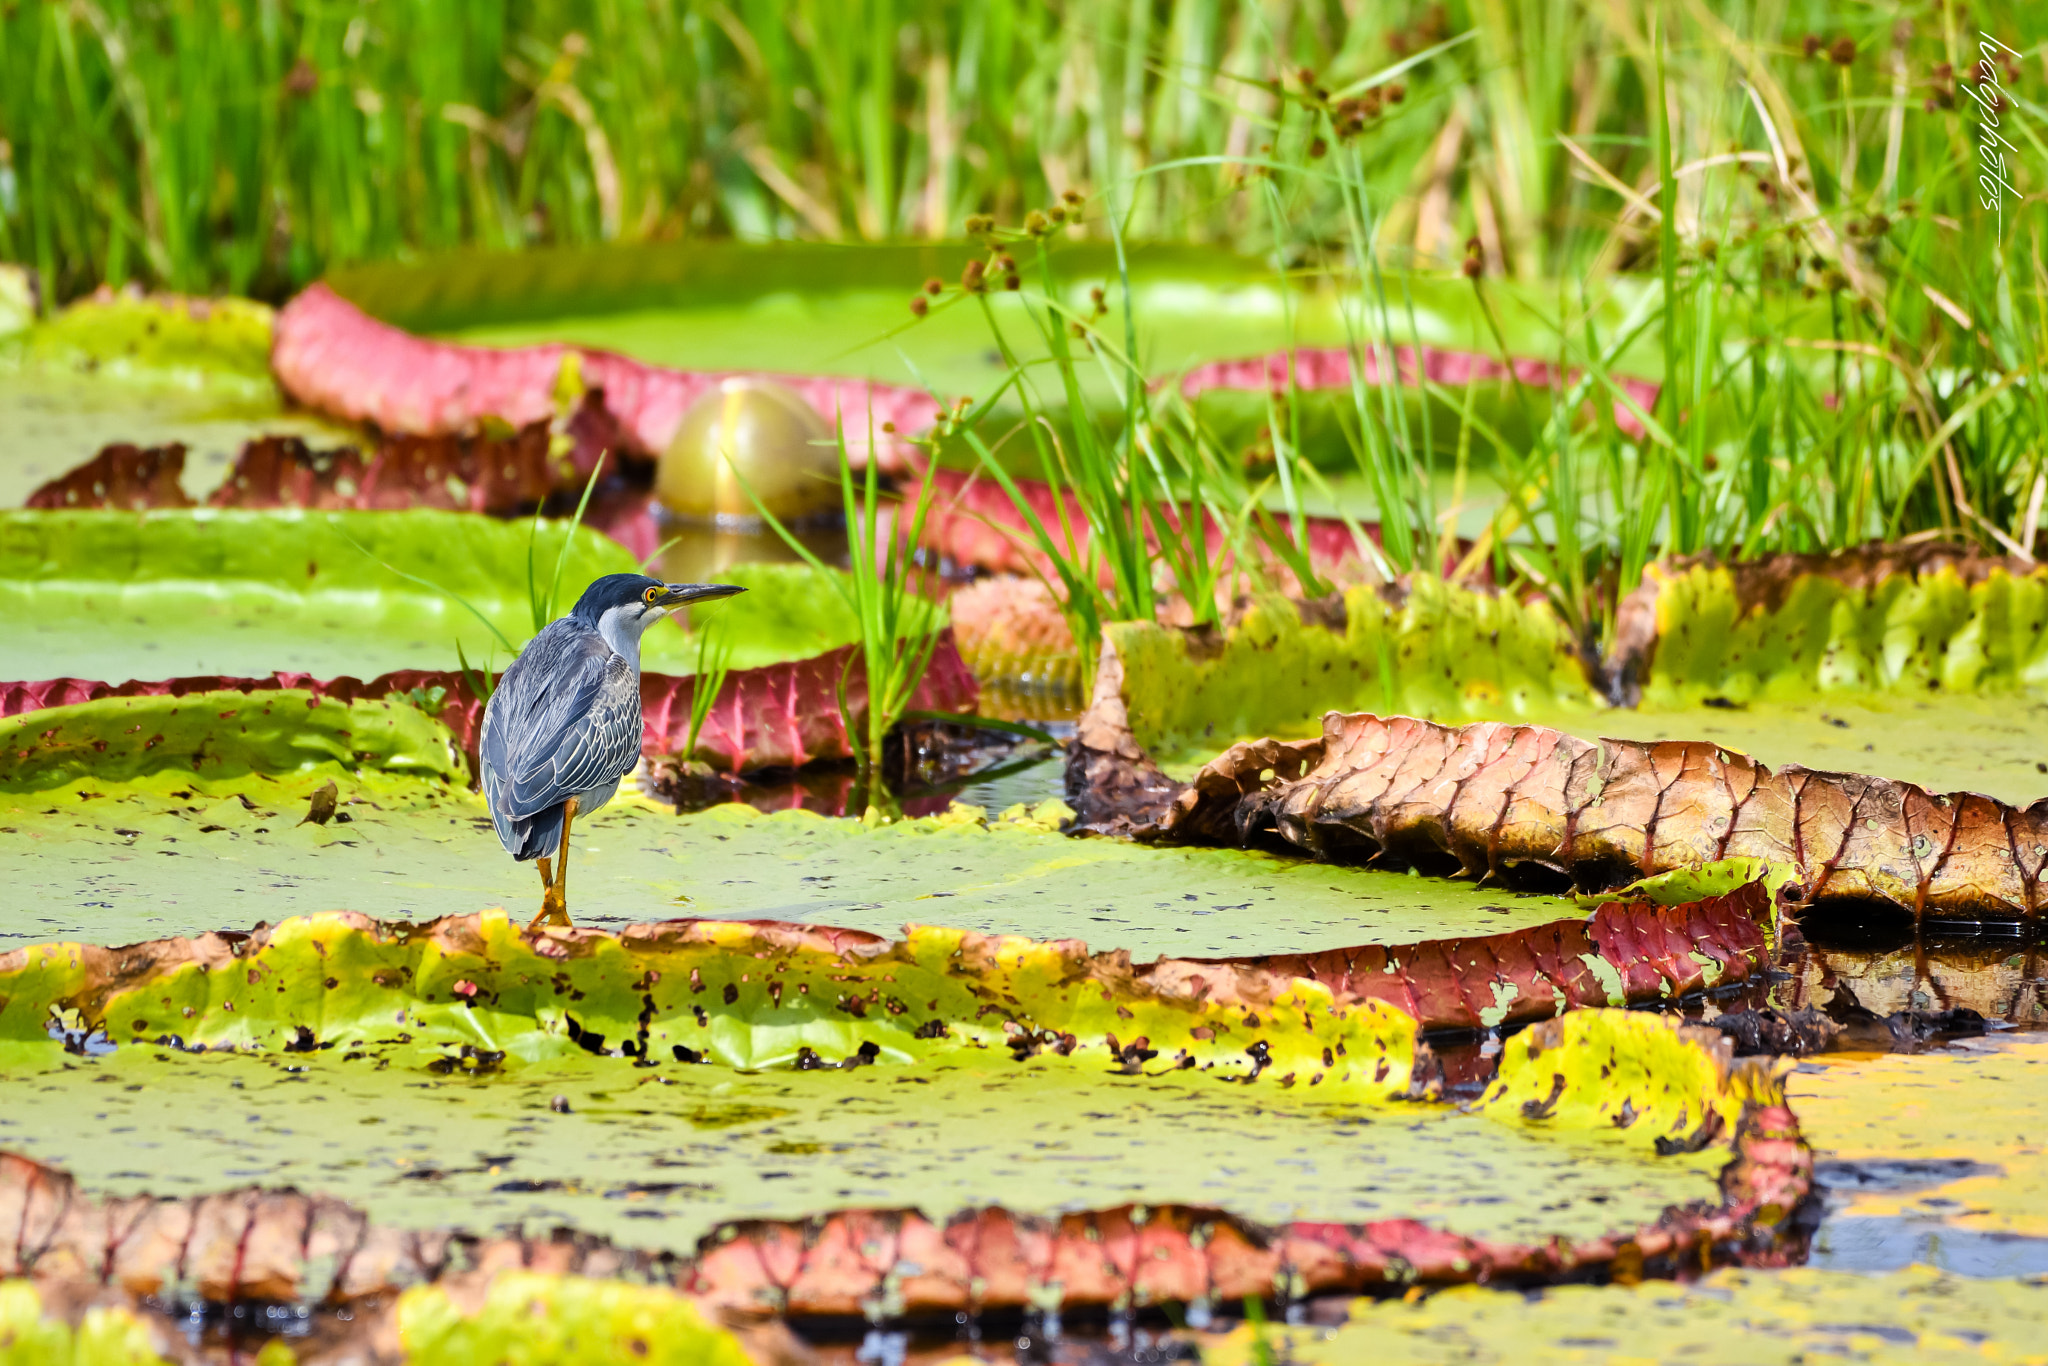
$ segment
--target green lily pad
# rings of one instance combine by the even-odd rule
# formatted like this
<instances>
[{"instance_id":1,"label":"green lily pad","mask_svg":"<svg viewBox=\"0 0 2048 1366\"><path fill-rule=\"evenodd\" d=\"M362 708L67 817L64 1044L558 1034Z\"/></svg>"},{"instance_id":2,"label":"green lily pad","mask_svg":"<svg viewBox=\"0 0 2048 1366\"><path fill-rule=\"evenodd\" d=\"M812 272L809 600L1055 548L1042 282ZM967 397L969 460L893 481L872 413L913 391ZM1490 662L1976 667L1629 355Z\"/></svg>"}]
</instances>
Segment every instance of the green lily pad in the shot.
<instances>
[{"instance_id":1,"label":"green lily pad","mask_svg":"<svg viewBox=\"0 0 2048 1366\"><path fill-rule=\"evenodd\" d=\"M1726 1148L1659 1159L1641 1136L1614 1130L1550 1130L1444 1106L1356 1106L1303 1089L1232 1085L1203 1075L1121 1076L1052 1058L963 1060L943 1065L749 1073L577 1055L488 1076L433 1075L415 1058L305 1054L191 1056L135 1045L101 1057L0 1070L11 1103L0 1123L0 1146L63 1165L95 1194L195 1195L248 1183L287 1184L351 1199L378 1221L411 1227L516 1228L540 1235L561 1225L641 1248L688 1252L719 1223L745 1217L800 1219L831 1209L916 1207L934 1218L995 1204L1027 1214L1186 1201L1263 1221L1415 1218L1466 1235L1538 1243L1552 1236L1588 1238L1651 1220L1667 1205L1712 1199Z\"/></svg>"},{"instance_id":2,"label":"green lily pad","mask_svg":"<svg viewBox=\"0 0 2048 1366\"><path fill-rule=\"evenodd\" d=\"M1104 643L1121 661L1122 690L1133 733L1147 752L1167 757L1211 754L1239 738L1257 735L1305 735L1318 733L1328 710L1400 712L1460 719L1519 718L1534 708L1597 707L1572 648L1568 632L1547 607L1419 579L1398 607L1367 587L1347 592L1339 626L1305 622L1295 607L1274 598L1257 603L1219 641L1148 623L1107 623Z\"/></svg>"},{"instance_id":3,"label":"green lily pad","mask_svg":"<svg viewBox=\"0 0 2048 1366\"><path fill-rule=\"evenodd\" d=\"M546 521L533 533L529 524L439 511L337 512L199 510L150 512L0 512L0 613L10 624L9 672L19 680L72 677L114 682L195 676L266 677L275 671L369 679L398 669L453 669L458 641L474 666L505 652L464 600L516 646L533 634L529 572L547 589L565 540L569 545L556 612L565 612L591 579L638 568L623 547L592 531ZM735 566L724 579L749 588L749 595L714 610L732 647L731 668L749 668L822 654L857 638L857 621L830 581L803 564ZM694 673L696 643L677 628L657 625L643 640L643 667L655 673Z\"/></svg>"},{"instance_id":4,"label":"green lily pad","mask_svg":"<svg viewBox=\"0 0 2048 1366\"><path fill-rule=\"evenodd\" d=\"M2048 684L2048 574L2012 574L2001 566L1970 582L1947 565L1926 573L1891 572L1868 586L1823 573L1802 573L1778 586L1772 601L1745 606L1730 569L1693 564L1677 571L1654 566L1655 651L1644 693L1667 706L1712 695L1734 702L1802 700L1816 693L1995 692Z\"/></svg>"},{"instance_id":5,"label":"green lily pad","mask_svg":"<svg viewBox=\"0 0 2048 1366\"><path fill-rule=\"evenodd\" d=\"M967 260L986 254L974 243L865 246L794 243L763 245L694 241L525 252L513 257L467 254L408 265L366 265L333 272L326 283L369 313L411 330L492 346L563 342L613 350L653 363L705 370L750 369L859 376L977 395L990 393L1003 372L982 316L972 300L936 308L920 322L906 305L928 278L957 281ZM1211 248L1147 245L1129 250L1128 266L1140 324L1139 349L1154 376L1167 376L1205 361L1259 355L1295 346L1345 346L1350 340L1335 291L1309 288L1285 298L1268 263ZM1416 277L1388 285L1413 297L1415 331L1423 345L1492 353L1497 343L1465 282ZM1085 315L1092 286L1109 287L1105 336L1122 335L1119 267L1108 242L1056 244L1054 265L1069 302ZM1503 281L1499 316L1511 352L1551 356L1556 338L1541 323L1553 294ZM1014 295L989 297L1009 337L1027 358L1045 354ZM1655 342L1646 335L1621 363L1628 373L1655 373ZM1630 300L1617 296L1601 311L1605 327L1619 322ZM1039 284L1027 251L1019 253L1028 285ZM1405 311L1396 341L1409 341Z\"/></svg>"},{"instance_id":6,"label":"green lily pad","mask_svg":"<svg viewBox=\"0 0 2048 1366\"><path fill-rule=\"evenodd\" d=\"M75 371L118 380L217 390L255 398L273 392L269 367L273 311L265 305L239 298L198 299L175 296L112 295L79 300L11 341L12 357L28 368Z\"/></svg>"},{"instance_id":7,"label":"green lily pad","mask_svg":"<svg viewBox=\"0 0 2048 1366\"><path fill-rule=\"evenodd\" d=\"M457 1297L441 1286L414 1287L401 1295L394 1309L400 1345L413 1361L496 1362L504 1366L600 1366L630 1360L665 1366L751 1366L752 1359L732 1334L710 1322L690 1300L660 1288L526 1271L505 1271L493 1276L481 1297Z\"/></svg>"},{"instance_id":8,"label":"green lily pad","mask_svg":"<svg viewBox=\"0 0 2048 1366\"><path fill-rule=\"evenodd\" d=\"M1917 783L1933 792L1976 791L2021 806L2048 794L2048 776L2041 768L2048 751L2048 694L2029 690L2005 695L1899 693L1832 694L1791 701L1760 700L1741 707L1698 707L1647 699L1641 707L1589 710L1569 705L1532 705L1526 715L1486 719L1527 720L1579 734L1631 740L1707 740L1777 768L1793 763L1824 772L1864 772Z\"/></svg>"},{"instance_id":9,"label":"green lily pad","mask_svg":"<svg viewBox=\"0 0 2048 1366\"><path fill-rule=\"evenodd\" d=\"M793 810L769 817L737 803L686 817L625 798L577 825L570 871L571 907L580 924L621 925L680 915L813 921L894 936L906 923L939 921L986 932L1077 938L1138 956L1231 956L1498 934L1581 914L1561 899L1237 851L1145 848L1110 840L1083 841L1003 822L985 830L974 816L914 820L878 828ZM0 930L0 946L60 938L122 944L343 907L386 919L426 920L501 905L526 913L538 908L538 877L499 848L480 797L367 773L219 781L168 773L124 785L89 779L51 790L0 795L0 882L14 889L20 909ZM311 789L334 775L347 821L300 825Z\"/></svg>"},{"instance_id":10,"label":"green lily pad","mask_svg":"<svg viewBox=\"0 0 2048 1366\"><path fill-rule=\"evenodd\" d=\"M124 1306L96 1306L87 1310L76 1325L45 1315L43 1297L30 1279L0 1280L0 1357L16 1366L170 1366L156 1350L150 1325Z\"/></svg>"},{"instance_id":11,"label":"green lily pad","mask_svg":"<svg viewBox=\"0 0 2048 1366\"><path fill-rule=\"evenodd\" d=\"M1795 870L1787 865L1773 864L1761 859L1740 857L1713 861L1645 877L1607 893L1575 893L1573 899L1583 905L1596 906L1610 901L1645 900L1664 906L1675 906L1723 895L1754 882L1762 881L1772 893L1794 877Z\"/></svg>"},{"instance_id":12,"label":"green lily pad","mask_svg":"<svg viewBox=\"0 0 2048 1366\"><path fill-rule=\"evenodd\" d=\"M354 774L365 767L443 782L467 782L469 769L449 730L403 699L344 701L288 689L257 692L200 692L177 696L110 697L87 703L41 709L0 719L0 788L17 793L39 793L86 776L110 783L165 772L224 780L251 774Z\"/></svg>"}]
</instances>

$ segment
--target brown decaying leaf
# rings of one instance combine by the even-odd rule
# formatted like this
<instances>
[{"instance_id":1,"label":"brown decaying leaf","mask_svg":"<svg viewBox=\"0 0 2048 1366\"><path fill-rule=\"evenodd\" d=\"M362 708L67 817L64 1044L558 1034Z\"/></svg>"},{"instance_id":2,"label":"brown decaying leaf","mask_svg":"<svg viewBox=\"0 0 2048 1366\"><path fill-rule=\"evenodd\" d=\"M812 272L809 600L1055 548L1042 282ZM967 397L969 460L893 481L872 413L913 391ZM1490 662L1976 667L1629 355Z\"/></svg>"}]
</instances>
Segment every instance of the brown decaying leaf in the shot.
<instances>
[{"instance_id":1,"label":"brown decaying leaf","mask_svg":"<svg viewBox=\"0 0 2048 1366\"><path fill-rule=\"evenodd\" d=\"M1443 1283L1584 1273L1611 1264L1677 1271L1731 1259L1754 1265L1787 1265L1798 1249L1782 1235L1759 1230L1805 1197L1812 1163L1790 1110L1773 1104L1747 1113L1721 1180L1722 1203L1672 1207L1646 1226L1574 1243L1511 1244L1464 1237L1409 1220L1258 1226L1214 1210L1173 1205L1029 1217L991 1208L937 1223L909 1210L849 1210L806 1220L751 1220L715 1229L688 1260L653 1257L573 1234L527 1239L381 1227L347 1203L288 1190L244 1189L196 1199L90 1199L63 1172L0 1152L0 1277L34 1274L42 1284L119 1286L133 1296L345 1305L448 1275L508 1269L667 1281L714 1309L772 1311L796 1316L857 1315L885 1303L897 1313L1139 1304L1362 1290L1409 1282Z\"/></svg>"},{"instance_id":2,"label":"brown decaying leaf","mask_svg":"<svg viewBox=\"0 0 2048 1366\"><path fill-rule=\"evenodd\" d=\"M1332 713L1315 740L1238 743L1200 770L1162 815L1125 822L1137 837L1242 844L1269 832L1322 858L1452 856L1469 876L1495 876L1518 862L1549 868L1592 890L1728 857L1753 857L1796 869L1796 885L1781 893L1790 904L1812 906L1883 903L1927 918L2033 920L2048 900L2041 878L2048 859L2048 799L2020 809L1974 793L1934 794L1910 783L1788 766L1778 771L1708 742L1585 741L1545 727L1488 722L1452 728L1415 718Z\"/></svg>"},{"instance_id":3,"label":"brown decaying leaf","mask_svg":"<svg viewBox=\"0 0 2048 1366\"><path fill-rule=\"evenodd\" d=\"M104 446L93 458L39 487L26 499L25 507L36 509L106 508L129 510L152 508L184 508L194 505L179 483L188 449L180 443L144 448L123 442Z\"/></svg>"}]
</instances>

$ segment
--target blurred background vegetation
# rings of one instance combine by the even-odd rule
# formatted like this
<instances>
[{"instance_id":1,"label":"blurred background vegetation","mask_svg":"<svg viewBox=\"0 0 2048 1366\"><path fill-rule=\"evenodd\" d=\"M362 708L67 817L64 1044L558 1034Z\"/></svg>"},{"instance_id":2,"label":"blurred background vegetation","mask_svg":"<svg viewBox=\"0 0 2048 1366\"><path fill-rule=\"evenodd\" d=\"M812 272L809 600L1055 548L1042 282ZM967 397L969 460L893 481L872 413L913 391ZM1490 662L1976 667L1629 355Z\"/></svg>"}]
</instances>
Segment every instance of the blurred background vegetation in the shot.
<instances>
[{"instance_id":1,"label":"blurred background vegetation","mask_svg":"<svg viewBox=\"0 0 2048 1366\"><path fill-rule=\"evenodd\" d=\"M0 4L0 257L32 266L47 302L113 283L280 298L334 266L451 250L696 239L956 240L971 213L1012 225L1078 191L1089 206L1052 236L1209 243L1270 262L1289 287L1378 303L1358 316L1353 349L1406 344L1400 279L1451 281L1495 338L1540 324L1541 354L1582 382L1512 414L1440 390L1436 410L1468 416L1417 428L1414 404L1358 392L1345 428L1391 570L1434 564L1538 585L1591 637L1609 628L1615 597L1656 553L1806 551L1924 532L2032 557L2048 491L2048 275L2042 263L2047 8L2009 3L1853 3L1849 0L1506 0L1370 5L1354 0L532 0L7 0ZM1636 432L1612 421L1613 359L1648 343L1661 358L1662 392ZM1467 458L1500 488L1477 546L1450 533ZM1988 105L2000 120L2012 188L1996 213L1983 206L1978 148ZM1284 412L1269 433L1287 470ZM1126 425L1161 421L1134 398Z\"/></svg>"}]
</instances>

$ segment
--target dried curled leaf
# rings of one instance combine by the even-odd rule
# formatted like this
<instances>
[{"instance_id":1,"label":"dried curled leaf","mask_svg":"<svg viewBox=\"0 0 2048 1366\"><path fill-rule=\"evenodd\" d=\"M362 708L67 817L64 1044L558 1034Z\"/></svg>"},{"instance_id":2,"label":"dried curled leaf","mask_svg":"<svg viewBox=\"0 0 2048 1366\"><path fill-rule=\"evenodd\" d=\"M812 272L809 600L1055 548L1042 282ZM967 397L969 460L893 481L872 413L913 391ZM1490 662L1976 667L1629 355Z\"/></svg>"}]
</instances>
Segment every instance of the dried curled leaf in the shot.
<instances>
[{"instance_id":1,"label":"dried curled leaf","mask_svg":"<svg viewBox=\"0 0 2048 1366\"><path fill-rule=\"evenodd\" d=\"M1706 742L1586 741L1540 726L1481 723L1453 728L1413 718L1329 713L1316 740L1239 743L1202 769L1159 821L1135 830L1142 837L1241 842L1269 833L1322 857L1453 857L1467 874L1496 876L1515 863L1541 865L1594 889L1734 857L1795 869L1780 897L1809 907L1880 903L1929 918L2033 920L2048 901L2048 799L2020 809L1974 793L1929 793L1915 784L1787 766L1778 771Z\"/></svg>"}]
</instances>

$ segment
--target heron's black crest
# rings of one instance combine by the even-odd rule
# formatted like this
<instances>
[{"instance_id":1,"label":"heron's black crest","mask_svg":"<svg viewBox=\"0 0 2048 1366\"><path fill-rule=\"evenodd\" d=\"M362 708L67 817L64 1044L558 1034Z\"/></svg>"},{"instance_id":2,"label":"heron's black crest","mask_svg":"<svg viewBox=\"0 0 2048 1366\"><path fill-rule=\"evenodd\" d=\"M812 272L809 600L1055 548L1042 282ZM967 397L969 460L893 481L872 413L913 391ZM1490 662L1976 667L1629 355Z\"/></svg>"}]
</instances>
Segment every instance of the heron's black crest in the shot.
<instances>
[{"instance_id":1,"label":"heron's black crest","mask_svg":"<svg viewBox=\"0 0 2048 1366\"><path fill-rule=\"evenodd\" d=\"M666 589L663 581L643 574L617 573L601 577L592 582L581 596L570 614L594 627L607 610L638 600L650 589Z\"/></svg>"},{"instance_id":2,"label":"heron's black crest","mask_svg":"<svg viewBox=\"0 0 2048 1366\"><path fill-rule=\"evenodd\" d=\"M745 591L737 586L713 584L672 584L643 574L619 573L600 577L589 585L569 615L595 629L609 610L638 602L661 608L681 606L693 602L725 597Z\"/></svg>"}]
</instances>

